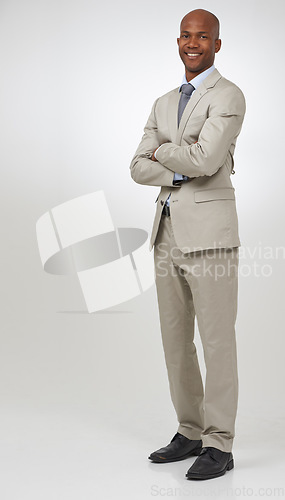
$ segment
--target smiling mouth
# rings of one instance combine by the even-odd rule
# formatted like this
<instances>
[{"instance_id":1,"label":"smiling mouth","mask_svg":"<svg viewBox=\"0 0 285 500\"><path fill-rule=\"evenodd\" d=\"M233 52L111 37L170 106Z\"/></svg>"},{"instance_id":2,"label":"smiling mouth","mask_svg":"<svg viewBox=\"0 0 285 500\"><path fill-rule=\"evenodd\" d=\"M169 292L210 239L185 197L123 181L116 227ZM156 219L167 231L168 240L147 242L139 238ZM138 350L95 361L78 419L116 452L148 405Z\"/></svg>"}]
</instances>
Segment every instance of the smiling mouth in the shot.
<instances>
[{"instance_id":1,"label":"smiling mouth","mask_svg":"<svg viewBox=\"0 0 285 500\"><path fill-rule=\"evenodd\" d=\"M193 58L200 56L202 54L196 53L185 53L188 57Z\"/></svg>"}]
</instances>

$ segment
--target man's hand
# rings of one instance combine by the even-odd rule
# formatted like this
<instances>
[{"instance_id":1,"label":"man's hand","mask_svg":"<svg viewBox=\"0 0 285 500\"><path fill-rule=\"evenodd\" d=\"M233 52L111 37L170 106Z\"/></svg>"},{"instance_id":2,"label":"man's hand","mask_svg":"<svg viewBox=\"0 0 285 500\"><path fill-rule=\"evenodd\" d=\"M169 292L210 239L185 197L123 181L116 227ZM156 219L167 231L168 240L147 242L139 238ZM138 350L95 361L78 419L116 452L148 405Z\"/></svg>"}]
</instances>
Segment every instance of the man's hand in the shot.
<instances>
[{"instance_id":1,"label":"man's hand","mask_svg":"<svg viewBox=\"0 0 285 500\"><path fill-rule=\"evenodd\" d=\"M158 161L155 157L155 155L154 157L156 150L157 152L158 147L153 153L151 159L153 161L157 162Z\"/></svg>"}]
</instances>

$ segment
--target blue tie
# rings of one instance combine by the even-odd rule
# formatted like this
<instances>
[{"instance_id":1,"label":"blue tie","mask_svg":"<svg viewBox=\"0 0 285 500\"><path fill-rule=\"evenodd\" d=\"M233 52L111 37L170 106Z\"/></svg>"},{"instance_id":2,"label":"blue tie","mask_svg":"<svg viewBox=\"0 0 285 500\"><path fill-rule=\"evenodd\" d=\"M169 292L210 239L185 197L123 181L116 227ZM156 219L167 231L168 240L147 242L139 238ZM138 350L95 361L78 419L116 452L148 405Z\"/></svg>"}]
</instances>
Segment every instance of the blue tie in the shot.
<instances>
[{"instance_id":1,"label":"blue tie","mask_svg":"<svg viewBox=\"0 0 285 500\"><path fill-rule=\"evenodd\" d=\"M195 89L195 87L190 83L186 84L181 85L181 94L178 107L178 127L180 122L184 110L186 106L189 101L191 95ZM169 200L171 195L169 195L165 203L168 208L169 206ZM185 179L189 179L185 176L183 176L183 178L178 180L180 182Z\"/></svg>"},{"instance_id":2,"label":"blue tie","mask_svg":"<svg viewBox=\"0 0 285 500\"><path fill-rule=\"evenodd\" d=\"M181 88L181 94L179 102L178 111L178 127L184 110L186 106L189 101L191 95L195 89L195 87L190 83L186 84L183 84Z\"/></svg>"}]
</instances>

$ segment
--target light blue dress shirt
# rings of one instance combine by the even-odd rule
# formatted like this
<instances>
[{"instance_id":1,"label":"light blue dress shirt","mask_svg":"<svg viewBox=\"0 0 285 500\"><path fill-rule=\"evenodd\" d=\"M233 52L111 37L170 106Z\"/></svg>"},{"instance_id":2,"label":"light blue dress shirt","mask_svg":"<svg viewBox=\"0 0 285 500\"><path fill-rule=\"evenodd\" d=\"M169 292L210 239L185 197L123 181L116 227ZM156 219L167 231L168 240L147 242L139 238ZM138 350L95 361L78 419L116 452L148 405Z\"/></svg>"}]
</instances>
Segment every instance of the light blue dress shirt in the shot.
<instances>
[{"instance_id":1,"label":"light blue dress shirt","mask_svg":"<svg viewBox=\"0 0 285 500\"><path fill-rule=\"evenodd\" d=\"M190 82L187 81L185 73L183 76L183 79L179 89L179 93L181 90L182 85L190 83L195 87L195 89L192 93L190 99L191 99L197 89L207 76L209 76L215 68L214 64L212 66L192 79ZM189 178L188 177L178 173L174 173L173 181L181 181L186 180ZM169 202L170 194L166 201L166 205L169 206ZM156 159L156 152L155 153L154 155ZM158 151L159 147L158 149L156 151ZM159 146L160 147L163 145Z\"/></svg>"}]
</instances>

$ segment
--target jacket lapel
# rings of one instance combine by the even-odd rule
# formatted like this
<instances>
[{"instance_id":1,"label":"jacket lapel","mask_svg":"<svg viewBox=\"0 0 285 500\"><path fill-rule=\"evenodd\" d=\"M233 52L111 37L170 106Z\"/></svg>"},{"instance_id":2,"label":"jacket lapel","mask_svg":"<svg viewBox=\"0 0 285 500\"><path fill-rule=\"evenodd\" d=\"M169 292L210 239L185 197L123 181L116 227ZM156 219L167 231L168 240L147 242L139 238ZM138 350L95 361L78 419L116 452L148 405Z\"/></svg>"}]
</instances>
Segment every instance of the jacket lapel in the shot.
<instances>
[{"instance_id":1,"label":"jacket lapel","mask_svg":"<svg viewBox=\"0 0 285 500\"><path fill-rule=\"evenodd\" d=\"M178 107L180 96L179 87L172 92L169 98L168 107L168 125L170 136L170 138L171 142L175 143L178 129Z\"/></svg>"},{"instance_id":2,"label":"jacket lapel","mask_svg":"<svg viewBox=\"0 0 285 500\"><path fill-rule=\"evenodd\" d=\"M178 112L178 106L180 95L179 88L175 89L171 95L169 99L168 114L168 123L170 135L171 140L176 144L180 144L183 133L186 125L193 111L200 100L208 91L210 89L215 86L218 81L222 76L216 68L201 84L190 99L184 110L180 123L178 128L177 118Z\"/></svg>"}]
</instances>

